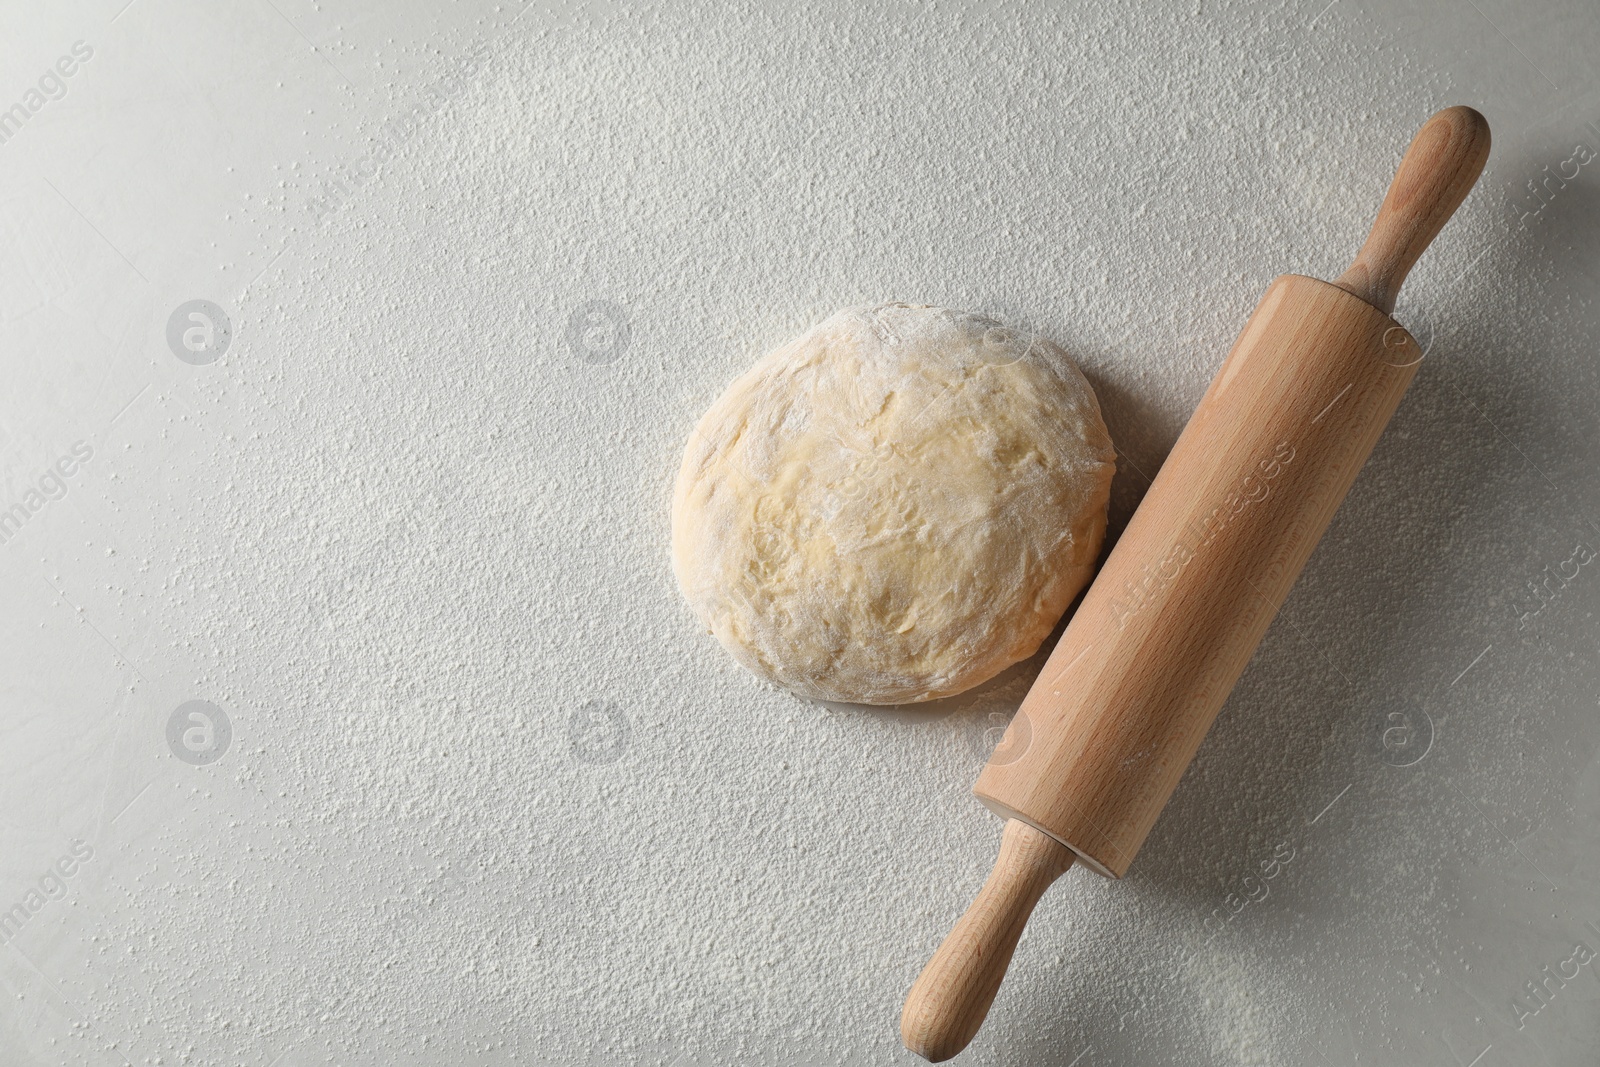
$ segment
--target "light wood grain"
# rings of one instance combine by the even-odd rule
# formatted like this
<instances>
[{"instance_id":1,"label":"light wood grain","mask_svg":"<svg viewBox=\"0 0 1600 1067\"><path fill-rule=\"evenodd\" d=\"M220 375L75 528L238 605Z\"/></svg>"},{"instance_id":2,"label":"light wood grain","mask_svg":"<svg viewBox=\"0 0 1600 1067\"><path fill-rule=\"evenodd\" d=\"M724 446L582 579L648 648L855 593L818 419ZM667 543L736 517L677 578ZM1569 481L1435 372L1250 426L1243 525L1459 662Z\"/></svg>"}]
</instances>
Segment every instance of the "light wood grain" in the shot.
<instances>
[{"instance_id":1,"label":"light wood grain","mask_svg":"<svg viewBox=\"0 0 1600 1067\"><path fill-rule=\"evenodd\" d=\"M1488 151L1488 129L1475 110L1454 107L1434 116L1413 141L1357 261L1336 284L1288 274L1272 282L1028 694L973 792L1007 822L1007 843L1025 826L1071 849L1082 863L1112 878L1124 875L1265 631L1395 410L1422 357L1415 340L1388 315L1401 281L1478 176ZM995 993L1026 915L1055 874L1006 874L997 871L912 991L901 1026L906 1046L936 1060L970 1041Z\"/></svg>"},{"instance_id":2,"label":"light wood grain","mask_svg":"<svg viewBox=\"0 0 1600 1067\"><path fill-rule=\"evenodd\" d=\"M1404 156L1367 239L1350 268L1333 283L1388 314L1392 312L1401 284L1423 251L1431 243L1474 185L1489 155L1491 138L1486 118L1470 107L1455 106L1436 113L1418 132Z\"/></svg>"},{"instance_id":3,"label":"light wood grain","mask_svg":"<svg viewBox=\"0 0 1600 1067\"><path fill-rule=\"evenodd\" d=\"M1022 818L1070 845L1096 871L1122 877L1413 377L1418 365L1416 342L1387 315L1330 283L1292 275L1275 280L1214 380L1020 708L1029 725L1025 751L984 767L974 790L979 798L1004 818Z\"/></svg>"},{"instance_id":4,"label":"light wood grain","mask_svg":"<svg viewBox=\"0 0 1600 1067\"><path fill-rule=\"evenodd\" d=\"M1001 983L1023 929L1041 894L1074 863L1074 853L1023 821L1007 821L998 858L978 896L936 952L908 994L901 1018L901 1036L906 1047L932 1062L944 1061L962 1051L980 1028Z\"/></svg>"}]
</instances>

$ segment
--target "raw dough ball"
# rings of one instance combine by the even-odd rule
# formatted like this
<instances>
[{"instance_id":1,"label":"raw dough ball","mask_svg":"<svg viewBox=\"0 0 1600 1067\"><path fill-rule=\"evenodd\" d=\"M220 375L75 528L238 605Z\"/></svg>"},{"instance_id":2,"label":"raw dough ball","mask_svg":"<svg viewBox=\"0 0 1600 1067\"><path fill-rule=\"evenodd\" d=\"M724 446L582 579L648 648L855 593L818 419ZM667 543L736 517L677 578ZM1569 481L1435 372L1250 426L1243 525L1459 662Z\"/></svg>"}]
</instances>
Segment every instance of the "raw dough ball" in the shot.
<instances>
[{"instance_id":1,"label":"raw dough ball","mask_svg":"<svg viewBox=\"0 0 1600 1067\"><path fill-rule=\"evenodd\" d=\"M1035 652L1089 577L1102 542L1115 454L1091 387L1060 347L985 318L929 306L890 304L842 311L758 362L712 405L691 437L676 484L672 514L674 571L696 615L741 663L757 674L814 699L896 705L934 699L974 687Z\"/></svg>"}]
</instances>

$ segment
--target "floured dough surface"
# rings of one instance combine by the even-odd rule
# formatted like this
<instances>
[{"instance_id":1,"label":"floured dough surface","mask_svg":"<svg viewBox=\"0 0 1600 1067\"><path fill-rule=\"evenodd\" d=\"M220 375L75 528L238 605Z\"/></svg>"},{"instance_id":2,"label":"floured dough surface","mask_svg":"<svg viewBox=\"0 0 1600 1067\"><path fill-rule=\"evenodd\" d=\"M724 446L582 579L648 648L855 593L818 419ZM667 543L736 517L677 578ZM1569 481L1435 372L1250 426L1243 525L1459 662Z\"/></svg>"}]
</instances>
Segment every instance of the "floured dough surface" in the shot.
<instances>
[{"instance_id":1,"label":"floured dough surface","mask_svg":"<svg viewBox=\"0 0 1600 1067\"><path fill-rule=\"evenodd\" d=\"M695 613L726 648L751 671L810 698L872 704L928 701L967 690L1035 652L1089 576L1102 542L1115 455L1092 389L1063 350L1043 338L1003 327L993 320L936 307L890 304L840 312L759 361L714 403L691 436L676 484L672 516L674 571Z\"/></svg>"}]
</instances>

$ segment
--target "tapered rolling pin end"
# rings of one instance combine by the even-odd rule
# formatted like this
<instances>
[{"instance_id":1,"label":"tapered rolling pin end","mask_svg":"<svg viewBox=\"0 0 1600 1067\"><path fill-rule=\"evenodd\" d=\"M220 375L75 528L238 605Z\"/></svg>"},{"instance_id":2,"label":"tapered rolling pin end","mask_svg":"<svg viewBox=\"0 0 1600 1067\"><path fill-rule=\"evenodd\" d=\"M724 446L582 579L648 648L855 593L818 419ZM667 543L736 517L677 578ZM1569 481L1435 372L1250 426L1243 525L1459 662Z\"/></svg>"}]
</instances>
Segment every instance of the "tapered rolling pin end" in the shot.
<instances>
[{"instance_id":1,"label":"tapered rolling pin end","mask_svg":"<svg viewBox=\"0 0 1600 1067\"><path fill-rule=\"evenodd\" d=\"M1488 159L1492 139L1486 118L1472 107L1456 105L1437 112L1421 127L1403 158L1368 237L1351 267L1333 283L1388 314L1392 313L1401 284L1417 260L1469 193Z\"/></svg>"},{"instance_id":2,"label":"tapered rolling pin end","mask_svg":"<svg viewBox=\"0 0 1600 1067\"><path fill-rule=\"evenodd\" d=\"M1027 920L1043 892L1073 864L1074 853L1031 825L1012 818L1005 824L999 856L984 886L922 972L907 996L901 1019L901 1037L906 1048L932 1062L941 1062L961 1053L980 1028L995 997Z\"/></svg>"}]
</instances>

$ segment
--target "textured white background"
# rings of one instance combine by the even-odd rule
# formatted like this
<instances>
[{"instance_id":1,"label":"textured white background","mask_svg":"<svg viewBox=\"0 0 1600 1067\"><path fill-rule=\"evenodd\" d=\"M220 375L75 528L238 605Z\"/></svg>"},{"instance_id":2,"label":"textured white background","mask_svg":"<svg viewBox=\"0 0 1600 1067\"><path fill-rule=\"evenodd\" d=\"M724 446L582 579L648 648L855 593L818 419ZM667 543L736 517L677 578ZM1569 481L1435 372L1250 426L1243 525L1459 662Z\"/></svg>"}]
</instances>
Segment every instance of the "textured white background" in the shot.
<instances>
[{"instance_id":1,"label":"textured white background","mask_svg":"<svg viewBox=\"0 0 1600 1067\"><path fill-rule=\"evenodd\" d=\"M1082 360L1122 453L1111 525L1118 532L1259 294L1276 272L1335 276L1359 244L1404 143L1435 107L1471 102L1491 118L1496 148L1480 188L1414 275L1397 315L1431 348L1414 387L1126 880L1113 885L1076 870L1044 899L970 1062L990 1064L1588 1064L1600 1055L1600 960L1527 991L1600 937L1600 578L1584 566L1541 608L1527 585L1600 538L1597 171L1527 190L1600 137L1600 19L1588 5L1484 0L1170 7L981 4L883 8L821 3L799 10L278 1L64 0L0 10L0 108L21 101L79 40L93 53L0 144L0 505L25 511L0 557L0 1064L907 1063L896 1033L902 993L988 870L1000 827L966 792L1038 662L937 708L891 712L813 706L756 684L690 622L666 567L666 498L696 415L753 358L840 305L897 298L987 311L1050 334ZM165 336L173 310L202 298L229 316L231 347L204 366L177 359ZM233 736L196 766L168 742L168 721L191 699L223 709ZM1420 760L1381 745L1397 721L1432 738ZM93 454L57 482L47 472L79 443ZM613 317L609 333L573 320L594 300Z\"/></svg>"}]
</instances>

